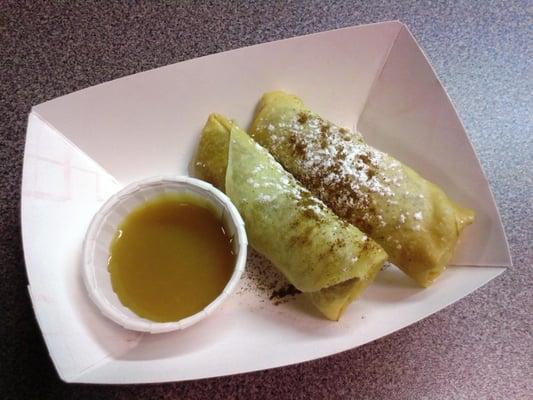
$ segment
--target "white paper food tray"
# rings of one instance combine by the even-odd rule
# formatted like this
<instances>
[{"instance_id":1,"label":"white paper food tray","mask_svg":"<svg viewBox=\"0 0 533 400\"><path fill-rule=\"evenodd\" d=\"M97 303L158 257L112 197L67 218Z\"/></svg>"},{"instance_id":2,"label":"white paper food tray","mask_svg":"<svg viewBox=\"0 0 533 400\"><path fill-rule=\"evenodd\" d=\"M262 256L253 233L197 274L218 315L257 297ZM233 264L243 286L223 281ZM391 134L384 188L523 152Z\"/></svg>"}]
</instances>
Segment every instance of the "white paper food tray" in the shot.
<instances>
[{"instance_id":1,"label":"white paper food tray","mask_svg":"<svg viewBox=\"0 0 533 400\"><path fill-rule=\"evenodd\" d=\"M99 85L35 106L29 116L24 162L22 193L22 232L30 295L48 349L61 378L67 382L128 383L175 381L233 374L303 362L359 346L413 323L458 300L500 274L511 262L503 227L483 172L456 112L429 63L407 28L396 21L331 31L249 47L178 63ZM106 198L130 182L153 175L184 174L208 114L215 111L233 117L245 128L262 93L280 88L298 95L314 110L336 123L359 129L371 143L420 171L425 177L442 186L453 199L476 210L476 223L466 230L452 266L428 289L417 288L395 268L387 269L337 323L320 318L317 314L303 311L299 300L276 306L257 293L247 290L233 296L213 316L184 331L158 335L144 335L123 329L100 314L87 295L81 279L81 254L83 238L92 216Z\"/></svg>"}]
</instances>

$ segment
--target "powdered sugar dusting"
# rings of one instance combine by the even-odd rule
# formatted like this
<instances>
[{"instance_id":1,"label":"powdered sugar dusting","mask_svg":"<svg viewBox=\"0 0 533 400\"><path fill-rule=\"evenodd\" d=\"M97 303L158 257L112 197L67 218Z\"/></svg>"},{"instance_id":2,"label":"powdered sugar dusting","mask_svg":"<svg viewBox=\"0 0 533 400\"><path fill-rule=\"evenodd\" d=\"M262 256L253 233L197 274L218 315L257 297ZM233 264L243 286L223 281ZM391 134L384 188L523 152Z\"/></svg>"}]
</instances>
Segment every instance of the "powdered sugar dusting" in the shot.
<instances>
[{"instance_id":1,"label":"powdered sugar dusting","mask_svg":"<svg viewBox=\"0 0 533 400\"><path fill-rule=\"evenodd\" d=\"M369 232L375 228L384 228L387 224L381 210L375 207L376 200L382 198L378 204L386 203L392 207L399 204L395 198L400 191L404 175L401 164L387 155L366 144L360 134L335 125L308 111L295 114L290 113L281 119L269 121L259 128L268 130L268 146L272 153L279 156L290 155L288 159L281 160L296 177L340 216L354 223L364 231ZM404 215L400 223L406 222Z\"/></svg>"},{"instance_id":2,"label":"powdered sugar dusting","mask_svg":"<svg viewBox=\"0 0 533 400\"><path fill-rule=\"evenodd\" d=\"M267 150L250 138L248 138L255 147L266 159L266 163L256 165L252 170L252 174L245 179L246 184L250 185L256 191L255 201L262 203L268 203L269 207L277 207L277 199L281 196L294 202L294 208L300 210L309 218L316 220L320 220L327 216L334 216L323 201L313 196L309 190L305 188L291 175L286 171L283 168ZM268 164L268 169L277 172L274 174L270 173L262 174ZM362 243L367 240L366 235L361 240Z\"/></svg>"},{"instance_id":3,"label":"powdered sugar dusting","mask_svg":"<svg viewBox=\"0 0 533 400\"><path fill-rule=\"evenodd\" d=\"M400 217L399 220L400 224L401 224L405 223L406 219L405 215L402 213L401 215L400 213Z\"/></svg>"},{"instance_id":4,"label":"powdered sugar dusting","mask_svg":"<svg viewBox=\"0 0 533 400\"><path fill-rule=\"evenodd\" d=\"M257 196L257 200L260 202L269 202L273 201L274 198L271 196L264 194L260 194Z\"/></svg>"},{"instance_id":5,"label":"powdered sugar dusting","mask_svg":"<svg viewBox=\"0 0 533 400\"><path fill-rule=\"evenodd\" d=\"M352 223L371 236L382 235L382 239L389 242L396 248L401 249L401 245L395 240L390 239L388 224L398 229L404 224L409 224L411 232L421 230L423 217L422 211L418 211L411 215L400 205L407 201L411 204L420 204L423 210L424 195L417 190L412 190L412 181L401 163L384 153L366 144L359 133L337 126L309 111L301 111L297 113L289 109L285 114L280 114L275 118L259 122L257 129L268 133L263 139L266 146L279 160L306 187L342 218Z\"/></svg>"}]
</instances>

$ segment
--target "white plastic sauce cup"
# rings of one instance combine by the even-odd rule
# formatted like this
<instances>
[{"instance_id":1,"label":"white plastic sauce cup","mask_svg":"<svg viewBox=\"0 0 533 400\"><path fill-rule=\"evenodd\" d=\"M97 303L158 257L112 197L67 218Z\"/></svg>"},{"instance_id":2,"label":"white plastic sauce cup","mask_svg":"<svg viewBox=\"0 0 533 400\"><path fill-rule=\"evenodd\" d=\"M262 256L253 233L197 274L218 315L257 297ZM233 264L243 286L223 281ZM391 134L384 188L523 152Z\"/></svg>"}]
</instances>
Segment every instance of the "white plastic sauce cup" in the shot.
<instances>
[{"instance_id":1,"label":"white plastic sauce cup","mask_svg":"<svg viewBox=\"0 0 533 400\"><path fill-rule=\"evenodd\" d=\"M83 251L83 279L90 297L104 315L127 329L152 333L160 333L183 329L196 323L212 313L229 296L236 286L245 268L247 249L247 239L243 221L238 211L226 195L208 183L200 180L184 176L176 177L154 177L130 184L108 199L93 218L86 235ZM122 304L112 287L108 264L111 244L121 223L129 213L142 204L164 193L181 193L196 196L210 203L234 238L233 243L236 256L234 269L231 277L221 294L202 310L195 314L174 322L154 322L139 316Z\"/></svg>"}]
</instances>

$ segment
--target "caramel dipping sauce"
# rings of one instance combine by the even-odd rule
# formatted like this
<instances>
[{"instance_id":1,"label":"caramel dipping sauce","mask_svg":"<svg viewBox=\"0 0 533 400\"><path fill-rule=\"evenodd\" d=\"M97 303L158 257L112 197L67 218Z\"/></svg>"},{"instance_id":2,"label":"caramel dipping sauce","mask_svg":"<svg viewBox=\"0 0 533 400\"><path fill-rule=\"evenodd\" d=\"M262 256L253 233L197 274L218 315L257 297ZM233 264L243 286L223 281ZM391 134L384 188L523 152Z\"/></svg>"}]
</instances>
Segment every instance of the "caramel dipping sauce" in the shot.
<instances>
[{"instance_id":1,"label":"caramel dipping sauce","mask_svg":"<svg viewBox=\"0 0 533 400\"><path fill-rule=\"evenodd\" d=\"M233 246L233 237L229 235L223 222L206 203L192 195L167 193L153 198L133 210L122 222L111 245L108 265L113 289L123 304L139 316L157 322L172 322L195 314L203 309L221 294L232 275L236 261Z\"/></svg>"}]
</instances>

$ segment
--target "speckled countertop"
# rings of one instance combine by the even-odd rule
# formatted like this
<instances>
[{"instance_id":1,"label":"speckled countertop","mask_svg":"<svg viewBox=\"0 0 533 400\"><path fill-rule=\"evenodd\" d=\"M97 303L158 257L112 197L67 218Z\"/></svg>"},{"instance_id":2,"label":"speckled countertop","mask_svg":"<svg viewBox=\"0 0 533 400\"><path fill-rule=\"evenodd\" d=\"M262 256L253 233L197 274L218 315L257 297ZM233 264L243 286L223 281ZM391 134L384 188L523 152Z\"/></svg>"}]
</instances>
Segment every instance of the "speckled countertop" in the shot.
<instances>
[{"instance_id":1,"label":"speckled countertop","mask_svg":"<svg viewBox=\"0 0 533 400\"><path fill-rule=\"evenodd\" d=\"M533 178L532 84L531 3L524 1L389 2L385 1L296 1L188 2L111 4L107 2L72 4L3 1L0 7L0 217L0 395L4 398L76 399L187 398L199 399L232 398L518 399L533 398L533 305L532 276ZM238 47L335 28L397 18L408 25L428 55L453 100L473 142L500 208L515 266L473 294L433 316L371 344L324 359L283 368L223 378L161 385L118 386L67 385L61 382L55 372L36 323L27 292L19 222L20 187L26 119L31 106L60 95L143 70Z\"/></svg>"}]
</instances>

